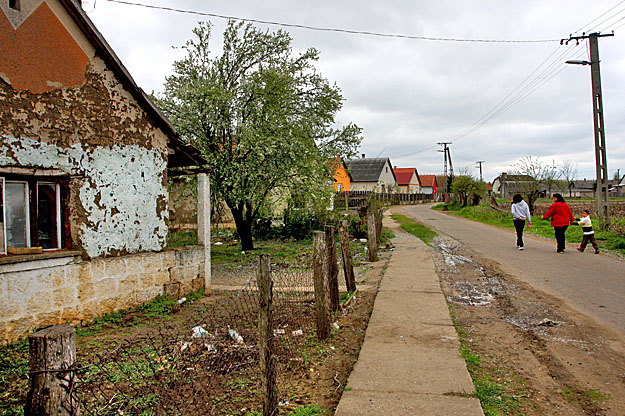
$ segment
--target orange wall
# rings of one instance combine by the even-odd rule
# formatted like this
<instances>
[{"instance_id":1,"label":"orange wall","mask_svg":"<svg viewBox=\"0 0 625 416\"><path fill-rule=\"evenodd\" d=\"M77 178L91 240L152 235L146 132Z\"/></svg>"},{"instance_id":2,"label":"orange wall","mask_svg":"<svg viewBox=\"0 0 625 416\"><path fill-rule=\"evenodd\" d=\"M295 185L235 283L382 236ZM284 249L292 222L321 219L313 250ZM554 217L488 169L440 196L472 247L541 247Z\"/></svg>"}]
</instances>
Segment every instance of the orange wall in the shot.
<instances>
[{"instance_id":1,"label":"orange wall","mask_svg":"<svg viewBox=\"0 0 625 416\"><path fill-rule=\"evenodd\" d=\"M342 184L342 191L349 192L350 190L350 186L351 182L348 174L343 163L340 163L336 170L334 175L335 183L334 182L335 191L338 191L338 183Z\"/></svg>"},{"instance_id":2,"label":"orange wall","mask_svg":"<svg viewBox=\"0 0 625 416\"><path fill-rule=\"evenodd\" d=\"M42 93L65 87L75 87L83 85L86 81L85 73L89 60L87 56L44 1L16 30L11 24L6 15L0 10L0 71L15 91L29 90L34 93Z\"/></svg>"}]
</instances>

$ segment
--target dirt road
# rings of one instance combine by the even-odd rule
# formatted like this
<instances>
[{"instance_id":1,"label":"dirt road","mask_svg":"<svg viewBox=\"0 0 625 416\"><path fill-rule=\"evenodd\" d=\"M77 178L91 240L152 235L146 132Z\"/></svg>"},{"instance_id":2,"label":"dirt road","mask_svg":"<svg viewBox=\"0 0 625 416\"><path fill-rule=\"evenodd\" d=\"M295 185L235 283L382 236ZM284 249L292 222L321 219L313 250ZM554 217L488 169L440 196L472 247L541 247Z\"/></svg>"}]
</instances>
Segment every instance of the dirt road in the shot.
<instances>
[{"instance_id":1,"label":"dirt road","mask_svg":"<svg viewBox=\"0 0 625 416\"><path fill-rule=\"evenodd\" d=\"M410 216L438 231L449 235L467 247L498 264L502 271L536 288L561 299L581 312L613 326L625 335L625 261L601 254L596 256L591 249L581 253L575 250L576 245L568 243L566 252L560 255L555 252L555 242L528 235L524 236L526 250L520 251L515 248L516 238L513 231L471 221L430 209L432 205L404 206L404 211Z\"/></svg>"},{"instance_id":2,"label":"dirt road","mask_svg":"<svg viewBox=\"0 0 625 416\"><path fill-rule=\"evenodd\" d=\"M625 331L623 301L625 273L625 262L602 255L576 252L572 245L565 254L555 254L555 242L530 237L526 238L526 251L517 251L513 232L432 211L426 206L393 207L391 212L412 216L438 231L439 235L432 242L432 252L441 284L462 341L462 350L486 414L547 416L598 415L625 415Z\"/></svg>"}]
</instances>

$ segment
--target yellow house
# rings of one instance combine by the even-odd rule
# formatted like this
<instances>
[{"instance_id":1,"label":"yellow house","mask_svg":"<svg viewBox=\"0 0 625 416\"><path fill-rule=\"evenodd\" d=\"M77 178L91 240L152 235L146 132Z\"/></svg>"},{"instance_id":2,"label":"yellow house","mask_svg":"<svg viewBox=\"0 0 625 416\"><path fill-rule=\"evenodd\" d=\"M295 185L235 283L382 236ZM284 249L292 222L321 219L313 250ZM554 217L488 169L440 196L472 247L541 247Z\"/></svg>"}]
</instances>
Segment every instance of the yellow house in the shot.
<instances>
[{"instance_id":1,"label":"yellow house","mask_svg":"<svg viewBox=\"0 0 625 416\"><path fill-rule=\"evenodd\" d=\"M335 192L349 192L351 183L351 177L342 158L338 157L330 160L329 162L331 169L334 173L334 184Z\"/></svg>"}]
</instances>

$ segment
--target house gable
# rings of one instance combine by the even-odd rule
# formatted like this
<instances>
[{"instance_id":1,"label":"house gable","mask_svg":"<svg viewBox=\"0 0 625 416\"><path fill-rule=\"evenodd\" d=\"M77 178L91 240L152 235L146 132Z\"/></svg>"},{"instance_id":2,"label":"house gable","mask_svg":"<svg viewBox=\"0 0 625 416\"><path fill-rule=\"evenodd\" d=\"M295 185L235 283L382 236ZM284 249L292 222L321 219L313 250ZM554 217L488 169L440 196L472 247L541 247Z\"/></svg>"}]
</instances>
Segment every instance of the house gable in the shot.
<instances>
[{"instance_id":1,"label":"house gable","mask_svg":"<svg viewBox=\"0 0 625 416\"><path fill-rule=\"evenodd\" d=\"M10 85L17 91L29 90L34 93L44 93L63 87L77 87L83 85L86 81L85 73L94 49L85 51L70 32L44 0L20 0L20 12L10 9L6 1L1 1L0 24L0 78Z\"/></svg>"}]
</instances>

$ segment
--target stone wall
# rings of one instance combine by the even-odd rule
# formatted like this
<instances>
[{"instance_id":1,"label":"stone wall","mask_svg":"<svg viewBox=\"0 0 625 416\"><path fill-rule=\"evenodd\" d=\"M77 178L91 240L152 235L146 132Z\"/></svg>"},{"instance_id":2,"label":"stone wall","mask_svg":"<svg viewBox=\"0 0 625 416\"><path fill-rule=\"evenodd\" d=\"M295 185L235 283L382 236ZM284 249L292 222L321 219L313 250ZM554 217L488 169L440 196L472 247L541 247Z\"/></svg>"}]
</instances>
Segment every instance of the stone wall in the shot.
<instances>
[{"instance_id":1,"label":"stone wall","mask_svg":"<svg viewBox=\"0 0 625 416\"><path fill-rule=\"evenodd\" d=\"M0 340L10 341L26 335L37 327L59 323L84 324L105 313L136 306L146 302L163 293L173 298L179 298L190 291L204 288L204 246L164 250L158 253L146 253L107 258L85 260L76 252L74 256L43 258L38 260L0 265Z\"/></svg>"}]
</instances>

